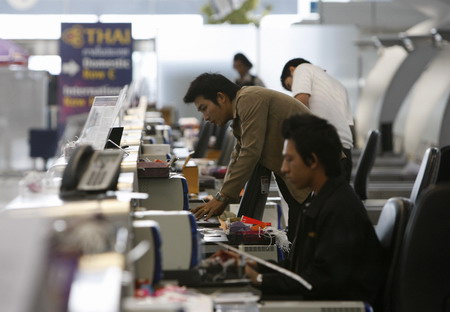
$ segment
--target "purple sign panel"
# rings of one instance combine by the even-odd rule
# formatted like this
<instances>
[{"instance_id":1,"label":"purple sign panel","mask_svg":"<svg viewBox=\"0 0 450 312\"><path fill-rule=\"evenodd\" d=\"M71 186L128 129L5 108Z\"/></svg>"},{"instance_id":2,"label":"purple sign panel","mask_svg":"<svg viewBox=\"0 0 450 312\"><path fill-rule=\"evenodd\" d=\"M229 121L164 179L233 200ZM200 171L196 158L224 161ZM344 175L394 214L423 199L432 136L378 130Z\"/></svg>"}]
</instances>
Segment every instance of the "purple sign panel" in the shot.
<instances>
[{"instance_id":1,"label":"purple sign panel","mask_svg":"<svg viewBox=\"0 0 450 312\"><path fill-rule=\"evenodd\" d=\"M62 23L62 30L60 44L60 54L62 62L62 68L58 83L59 123L63 128L69 116L88 112L95 96L110 95L117 96L123 87L131 83L132 77L132 50L131 23Z\"/></svg>"}]
</instances>

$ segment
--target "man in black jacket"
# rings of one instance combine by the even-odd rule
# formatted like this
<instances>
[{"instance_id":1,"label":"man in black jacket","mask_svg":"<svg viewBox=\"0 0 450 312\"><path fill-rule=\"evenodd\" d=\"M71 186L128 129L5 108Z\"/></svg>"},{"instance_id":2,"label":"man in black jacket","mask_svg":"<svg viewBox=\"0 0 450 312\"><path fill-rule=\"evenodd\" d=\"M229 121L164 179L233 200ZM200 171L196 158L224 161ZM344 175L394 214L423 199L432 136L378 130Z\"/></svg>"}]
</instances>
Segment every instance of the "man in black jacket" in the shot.
<instances>
[{"instance_id":1,"label":"man in black jacket","mask_svg":"<svg viewBox=\"0 0 450 312\"><path fill-rule=\"evenodd\" d=\"M291 295L310 300L351 300L362 301L373 304L382 282L382 249L364 206L348 183L341 176L340 160L342 152L342 146L335 128L323 119L311 114L295 115L284 121L282 131L284 139L282 173L298 188L308 187L313 190L307 204L305 204L299 216L294 240L285 264L286 268L300 275L313 286L310 291L295 280L275 272L264 273L264 269L252 263L246 264L246 274L254 284L260 288L264 295Z\"/></svg>"}]
</instances>

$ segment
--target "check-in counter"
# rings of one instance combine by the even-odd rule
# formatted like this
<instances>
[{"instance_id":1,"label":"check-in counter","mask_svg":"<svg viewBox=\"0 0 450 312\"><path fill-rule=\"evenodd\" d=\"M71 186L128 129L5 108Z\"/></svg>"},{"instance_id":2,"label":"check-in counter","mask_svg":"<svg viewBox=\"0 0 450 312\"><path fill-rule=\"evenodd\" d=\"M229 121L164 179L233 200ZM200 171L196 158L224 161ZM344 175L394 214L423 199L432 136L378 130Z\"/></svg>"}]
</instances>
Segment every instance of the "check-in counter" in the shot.
<instances>
[{"instance_id":1,"label":"check-in counter","mask_svg":"<svg viewBox=\"0 0 450 312\"><path fill-rule=\"evenodd\" d=\"M146 106L140 106L135 109L136 116L128 115L126 128L120 145L124 146L117 183L117 189L104 193L100 192L65 200L60 195L60 187L69 161L62 154L45 173L35 173L31 180L24 179L19 186L19 195L9 203L0 211L1 237L2 250L9 251L1 257L0 275L14 277L17 281L0 278L0 288L5 296L0 300L7 311L77 311L120 312L122 297L133 295L134 286L132 282L123 284L128 272L133 272L127 253L132 249L131 236L131 218L130 211L136 206L135 202L137 187L137 164L140 141L142 131L132 129L131 124L142 129ZM7 264L17 263L13 267Z\"/></svg>"}]
</instances>

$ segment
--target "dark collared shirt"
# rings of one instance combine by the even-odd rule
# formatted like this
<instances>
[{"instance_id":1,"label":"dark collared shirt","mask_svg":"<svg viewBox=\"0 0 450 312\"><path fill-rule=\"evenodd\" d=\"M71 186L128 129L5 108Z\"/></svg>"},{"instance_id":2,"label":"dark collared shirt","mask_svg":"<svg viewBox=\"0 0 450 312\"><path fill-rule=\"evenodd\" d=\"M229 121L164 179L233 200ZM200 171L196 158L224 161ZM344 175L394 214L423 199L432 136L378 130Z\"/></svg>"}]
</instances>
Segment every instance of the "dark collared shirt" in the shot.
<instances>
[{"instance_id":1,"label":"dark collared shirt","mask_svg":"<svg viewBox=\"0 0 450 312\"><path fill-rule=\"evenodd\" d=\"M354 300L363 301L373 304L382 282L382 249L364 206L348 183L342 179L333 178L328 180L318 194L314 196L299 216L299 224L289 257L285 264L288 269L300 275L313 286L312 291L308 290L292 279L273 273L263 274L263 283L261 287L264 294L285 294L300 295L309 300Z\"/></svg>"}]
</instances>

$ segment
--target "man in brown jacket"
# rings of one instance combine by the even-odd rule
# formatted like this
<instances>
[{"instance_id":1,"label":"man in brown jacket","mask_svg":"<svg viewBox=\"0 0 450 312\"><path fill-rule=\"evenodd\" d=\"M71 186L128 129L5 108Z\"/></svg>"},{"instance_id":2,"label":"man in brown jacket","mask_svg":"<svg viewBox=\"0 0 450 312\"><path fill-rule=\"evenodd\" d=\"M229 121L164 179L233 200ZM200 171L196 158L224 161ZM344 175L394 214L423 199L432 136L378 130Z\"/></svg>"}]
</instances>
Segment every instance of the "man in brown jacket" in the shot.
<instances>
[{"instance_id":1,"label":"man in brown jacket","mask_svg":"<svg viewBox=\"0 0 450 312\"><path fill-rule=\"evenodd\" d=\"M239 199L239 195L258 163L274 173L279 188L289 207L289 221L297 219L293 216L299 211L299 207L309 193L308 189L299 190L283 177L280 170L283 159L282 152L284 139L281 135L281 126L284 119L296 113L309 113L309 109L299 101L286 94L277 91L255 86L240 87L222 75L205 73L193 80L183 100L187 103L195 103L198 111L202 113L205 120L221 126L232 120L233 133L237 140L222 187L215 197L204 205L197 207L192 210L197 219L206 215L206 220L214 215L220 215L225 209L228 203ZM293 230L293 225L289 222L288 226Z\"/></svg>"}]
</instances>

